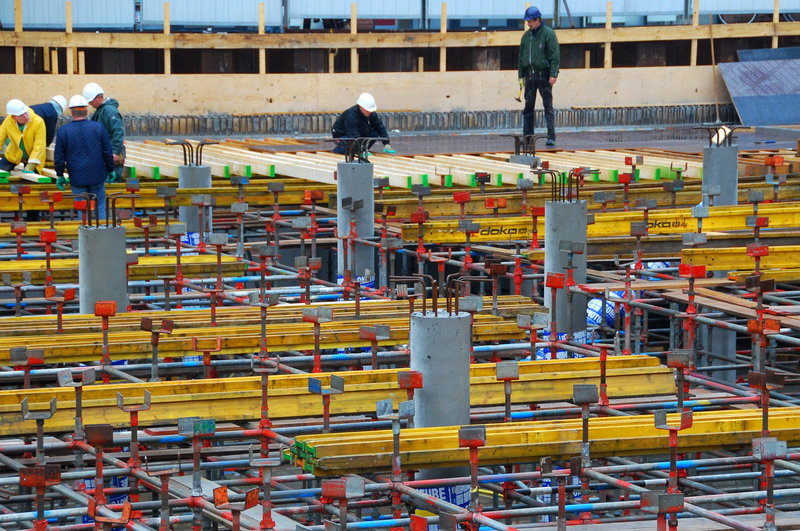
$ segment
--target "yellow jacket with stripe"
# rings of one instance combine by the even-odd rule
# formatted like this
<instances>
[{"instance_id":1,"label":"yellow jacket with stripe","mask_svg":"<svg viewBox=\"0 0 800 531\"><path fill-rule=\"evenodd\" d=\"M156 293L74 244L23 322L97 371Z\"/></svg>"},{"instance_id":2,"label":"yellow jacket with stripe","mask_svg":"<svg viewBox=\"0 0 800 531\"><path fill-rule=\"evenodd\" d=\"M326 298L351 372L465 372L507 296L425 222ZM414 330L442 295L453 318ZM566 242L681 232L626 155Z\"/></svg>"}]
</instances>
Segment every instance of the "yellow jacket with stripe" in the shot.
<instances>
[{"instance_id":1,"label":"yellow jacket with stripe","mask_svg":"<svg viewBox=\"0 0 800 531\"><path fill-rule=\"evenodd\" d=\"M21 137L29 158L27 162L37 164L37 173L42 173L46 156L46 130L44 120L28 107L29 122L25 124L24 129L21 133L19 127L13 116L7 116L0 126L0 147L8 139L9 143L5 151L5 157L10 163L19 164L22 160L22 151L19 146Z\"/></svg>"}]
</instances>

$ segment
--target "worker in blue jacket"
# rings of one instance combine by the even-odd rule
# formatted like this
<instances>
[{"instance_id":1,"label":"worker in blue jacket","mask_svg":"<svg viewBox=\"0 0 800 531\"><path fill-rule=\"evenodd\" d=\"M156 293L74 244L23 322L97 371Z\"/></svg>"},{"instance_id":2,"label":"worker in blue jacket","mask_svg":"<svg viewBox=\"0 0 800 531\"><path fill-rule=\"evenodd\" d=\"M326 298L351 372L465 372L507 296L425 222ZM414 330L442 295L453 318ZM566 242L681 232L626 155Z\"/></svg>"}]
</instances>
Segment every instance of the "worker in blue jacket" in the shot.
<instances>
[{"instance_id":1,"label":"worker in blue jacket","mask_svg":"<svg viewBox=\"0 0 800 531\"><path fill-rule=\"evenodd\" d=\"M42 118L45 123L46 133L45 147L49 146L54 139L57 128L58 119L67 110L67 102L65 97L61 95L56 95L51 98L49 102L31 106L35 114Z\"/></svg>"},{"instance_id":2,"label":"worker in blue jacket","mask_svg":"<svg viewBox=\"0 0 800 531\"><path fill-rule=\"evenodd\" d=\"M397 153L391 148L387 131L377 112L377 106L374 98L371 94L364 92L359 97L356 104L342 112L333 125L332 132L333 138L381 138L384 144L383 153L392 154ZM345 145L341 142L337 142L336 146L332 153L345 154ZM370 148L377 140L367 142L366 150Z\"/></svg>"},{"instance_id":3,"label":"worker in blue jacket","mask_svg":"<svg viewBox=\"0 0 800 531\"><path fill-rule=\"evenodd\" d=\"M64 176L65 170L69 175L69 183L74 194L83 193L96 194L98 209L98 215L101 219L106 217L105 200L105 181L114 177L114 162L110 139L104 127L99 123L88 120L88 103L82 95L75 95L70 99L69 106L73 120L61 127L57 133L54 158L58 187L63 191L67 182Z\"/></svg>"}]
</instances>

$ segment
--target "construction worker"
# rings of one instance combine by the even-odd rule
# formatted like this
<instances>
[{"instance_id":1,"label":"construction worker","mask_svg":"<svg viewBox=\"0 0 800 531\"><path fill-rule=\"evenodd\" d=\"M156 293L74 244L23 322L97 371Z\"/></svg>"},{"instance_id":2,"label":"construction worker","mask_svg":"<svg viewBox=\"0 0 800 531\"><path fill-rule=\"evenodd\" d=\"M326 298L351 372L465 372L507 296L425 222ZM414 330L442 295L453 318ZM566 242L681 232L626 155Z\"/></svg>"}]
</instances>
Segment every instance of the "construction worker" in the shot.
<instances>
[{"instance_id":1,"label":"construction worker","mask_svg":"<svg viewBox=\"0 0 800 531\"><path fill-rule=\"evenodd\" d=\"M67 102L65 97L61 95L55 95L47 102L40 104L31 106L31 109L40 117L44 120L46 131L46 142L45 147L49 146L54 139L57 127L58 119L67 110Z\"/></svg>"},{"instance_id":2,"label":"construction worker","mask_svg":"<svg viewBox=\"0 0 800 531\"><path fill-rule=\"evenodd\" d=\"M118 110L119 104L114 98L105 99L103 90L97 83L88 83L83 90L83 96L89 104L96 109L90 120L101 123L105 128L110 138L114 162L114 177L107 182L121 182L125 158L124 136L125 137L124 123Z\"/></svg>"},{"instance_id":3,"label":"construction worker","mask_svg":"<svg viewBox=\"0 0 800 531\"><path fill-rule=\"evenodd\" d=\"M333 138L382 138L384 146L383 153L392 154L397 152L391 148L388 133L377 112L377 106L374 98L371 94L364 92L359 96L355 105L342 112L333 125L332 132ZM345 154L345 144L338 141L336 146L332 151L339 154ZM370 148L377 140L367 142L366 150Z\"/></svg>"},{"instance_id":4,"label":"construction worker","mask_svg":"<svg viewBox=\"0 0 800 531\"><path fill-rule=\"evenodd\" d=\"M9 141L4 154L0 159L0 170L10 171L22 162L25 166L23 171L42 173L46 154L46 131L44 121L37 115L24 103L18 99L10 99L6 107L6 117L0 126L0 146Z\"/></svg>"},{"instance_id":5,"label":"construction worker","mask_svg":"<svg viewBox=\"0 0 800 531\"><path fill-rule=\"evenodd\" d=\"M540 11L536 6L526 8L524 19L529 29L522 36L519 53L518 64L518 73L520 88L525 90L525 105L523 111L523 134L527 136L534 134L534 110L537 90L541 94L547 128L547 135L546 146L554 146L556 141L552 88L556 82L559 72L560 54L558 41L554 30L542 24Z\"/></svg>"},{"instance_id":6,"label":"construction worker","mask_svg":"<svg viewBox=\"0 0 800 531\"><path fill-rule=\"evenodd\" d=\"M89 104L82 95L74 95L69 102L69 106L73 120L61 127L57 133L54 158L58 189L64 190L67 183L64 173L66 169L70 177L69 182L73 194L82 193L95 193L98 209L98 215L101 219L106 217L105 204L105 182L114 176L114 161L109 136L102 124L87 119Z\"/></svg>"}]
</instances>

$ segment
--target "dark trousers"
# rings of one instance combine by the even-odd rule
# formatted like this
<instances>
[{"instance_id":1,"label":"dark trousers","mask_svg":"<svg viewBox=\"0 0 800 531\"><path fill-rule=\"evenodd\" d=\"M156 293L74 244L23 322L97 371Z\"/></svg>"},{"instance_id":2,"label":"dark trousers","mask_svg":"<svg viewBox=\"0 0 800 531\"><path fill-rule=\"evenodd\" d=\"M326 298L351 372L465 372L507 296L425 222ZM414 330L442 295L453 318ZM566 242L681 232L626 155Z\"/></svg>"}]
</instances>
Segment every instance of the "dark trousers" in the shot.
<instances>
[{"instance_id":1,"label":"dark trousers","mask_svg":"<svg viewBox=\"0 0 800 531\"><path fill-rule=\"evenodd\" d=\"M14 169L17 165L10 162L3 156L1 157L0 158L0 170L5 171L10 171Z\"/></svg>"},{"instance_id":2,"label":"dark trousers","mask_svg":"<svg viewBox=\"0 0 800 531\"><path fill-rule=\"evenodd\" d=\"M523 135L530 135L534 133L535 120L534 115L537 90L541 94L547 128L547 135L548 139L555 140L555 119L553 107L552 86L549 82L549 72L544 71L540 72L535 72L527 77L525 83L525 105L523 111Z\"/></svg>"}]
</instances>

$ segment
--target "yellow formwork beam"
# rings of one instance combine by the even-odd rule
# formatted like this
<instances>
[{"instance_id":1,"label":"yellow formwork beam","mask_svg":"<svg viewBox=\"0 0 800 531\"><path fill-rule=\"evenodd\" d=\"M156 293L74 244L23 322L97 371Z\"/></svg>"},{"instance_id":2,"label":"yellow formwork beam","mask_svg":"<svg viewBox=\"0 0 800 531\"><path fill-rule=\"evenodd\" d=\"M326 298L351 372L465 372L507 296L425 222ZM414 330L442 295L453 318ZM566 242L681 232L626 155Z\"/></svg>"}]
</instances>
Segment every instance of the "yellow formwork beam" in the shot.
<instances>
[{"instance_id":1,"label":"yellow formwork beam","mask_svg":"<svg viewBox=\"0 0 800 531\"><path fill-rule=\"evenodd\" d=\"M139 330L141 317L148 317L157 322L163 319L173 319L177 328L194 329L208 327L211 321L210 309L190 310L173 309L168 311L144 311L132 313L120 313L109 319L109 329L113 332ZM354 319L356 314L354 301L336 301L332 302L318 302L310 305L300 304L280 304L269 308L267 314L267 326L272 327L281 323L301 321L303 309L311 307L330 307L335 321ZM57 315L33 315L0 319L0 336L31 334L56 334ZM373 300L359 302L359 317L374 320L408 315L410 306L408 300ZM260 308L251 306L225 306L216 309L217 326L234 326L255 325L260 323ZM513 295L503 295L497 297L498 315L515 318L519 313L528 315L546 310L526 297ZM101 333L101 319L93 315L81 314L65 314L63 318L63 328L66 333ZM483 313L491 313L492 297L486 295L483 299ZM415 301L414 311L422 311L421 302ZM438 299L438 308L444 308L446 300ZM432 309L432 301L427 301L427 311Z\"/></svg>"},{"instance_id":2,"label":"yellow formwork beam","mask_svg":"<svg viewBox=\"0 0 800 531\"><path fill-rule=\"evenodd\" d=\"M152 280L162 277L175 277L177 258L173 256L139 256L139 263L128 267L128 280ZM216 276L217 255L207 255L182 255L181 260L182 272L185 278ZM22 261L7 261L3 263L3 270L11 275L12 280L20 280L26 271L31 272L31 281L35 284L44 283L46 276L46 260L24 260ZM78 283L78 258L51 259L52 280L57 283ZM245 272L246 264L232 256L222 255L221 268L224 275L236 274L240 275Z\"/></svg>"},{"instance_id":3,"label":"yellow formwork beam","mask_svg":"<svg viewBox=\"0 0 800 531\"><path fill-rule=\"evenodd\" d=\"M493 241L516 241L530 239L532 234L532 217L478 218L471 220L480 224L480 231L469 238L474 242ZM697 220L692 215L691 208L653 210L648 213L648 233L653 235L662 234L675 234L697 231ZM588 226L587 236L591 238L597 237L630 236L630 223L644 221L644 212L639 209L625 212L596 213L594 223ZM753 215L752 206L745 205L733 207L714 207L710 209L710 216L702 220L702 230L706 232L745 230L751 230L746 223L748 217ZM800 203L781 203L777 204L764 204L759 207L758 215L769 217L769 228L792 228L800 226ZM426 222L423 227L425 243L466 243L465 234L458 230L458 220ZM418 224L406 223L402 225L402 238L407 243L417 242L419 234ZM544 216L538 216L537 221L538 238L543 238L545 229Z\"/></svg>"},{"instance_id":4,"label":"yellow formwork beam","mask_svg":"<svg viewBox=\"0 0 800 531\"><path fill-rule=\"evenodd\" d=\"M494 424L486 426L487 445L478 449L479 462L484 465L528 462L547 455L559 460L581 455L582 428L580 419ZM366 433L359 432L298 436L291 450L297 464L319 476L387 470L391 467L392 449L392 432L387 430ZM655 428L653 414L636 416L592 418L589 422L590 453L592 457L662 453L669 452L669 436L667 432ZM703 412L695 413L692 427L678 433L678 451L707 451L748 446L753 438L760 437L762 425L761 411L756 409ZM458 446L458 426L409 429L401 431L400 455L404 468L422 468L460 465L469 463L469 450ZM790 443L800 442L800 416L797 408L770 408L770 431L772 436ZM668 425L680 424L676 414L668 415Z\"/></svg>"},{"instance_id":5,"label":"yellow formwork beam","mask_svg":"<svg viewBox=\"0 0 800 531\"><path fill-rule=\"evenodd\" d=\"M225 207L239 201L238 188L230 185L228 181L215 179L212 188L190 188L176 190L176 196L171 199L171 206L191 206L191 195L208 194L216 197L216 206ZM304 190L322 190L323 198L318 204L327 205L329 195L335 192L335 186L321 183L296 181L298 180L269 179L269 182L285 182L285 191L279 194L279 200L282 205L298 205L304 203ZM156 195L156 187L167 186L176 187L176 182L140 181L139 198L135 200L136 208L156 209L164 207L164 199ZM251 178L250 184L243 186L243 201L253 205L272 205L273 195L266 186L267 178ZM23 195L23 210L47 210L49 205L40 200L40 192L47 191L52 194L56 191L52 185L35 185L31 186L31 193ZM6 190L0 193L0 211L12 212L19 210L19 199L17 194L12 194ZM55 210L74 210L73 198L65 198L53 204ZM125 192L126 188L124 184L106 184L106 194ZM117 203L118 208L131 208L131 199L120 199Z\"/></svg>"},{"instance_id":6,"label":"yellow formwork beam","mask_svg":"<svg viewBox=\"0 0 800 531\"><path fill-rule=\"evenodd\" d=\"M192 350L192 338L209 339L221 338L221 350L213 355L250 354L260 349L260 325L236 325L195 328L181 328L179 323L170 335L163 335L159 341L158 352L161 357L182 357L198 354ZM31 349L43 349L46 363L85 363L101 361L102 351L102 336L97 333L83 333L78 332L49 336L40 334L8 336L0 346L0 363L9 364L9 350L16 346L26 346ZM368 319L356 320L338 320L320 324L320 349L330 349L348 347L369 347L371 341L359 339L359 327L377 323L389 325L391 329L391 339L383 340L379 344L388 346L409 343L409 319L405 317L380 319L375 322ZM270 351L305 350L314 350L315 340L312 323L300 322L274 325L267 328L266 342ZM112 360L147 359L151 354L150 333L138 330L110 332L109 337L109 353ZM516 321L506 320L499 316L476 314L473 326L473 340L477 342L493 340L507 341L526 339L525 331L517 327Z\"/></svg>"},{"instance_id":7,"label":"yellow formwork beam","mask_svg":"<svg viewBox=\"0 0 800 531\"><path fill-rule=\"evenodd\" d=\"M747 255L747 247L717 248L699 248L683 249L681 253L681 262L693 265L705 265L707 270L716 271L730 271L735 270L742 271L755 269L755 258ZM769 254L760 258L760 267L766 269L796 268L800 254L800 246L796 245L789 246L768 246Z\"/></svg>"},{"instance_id":8,"label":"yellow formwork beam","mask_svg":"<svg viewBox=\"0 0 800 531\"><path fill-rule=\"evenodd\" d=\"M179 418L189 416L212 417L220 421L252 421L260 418L261 394L260 376L134 384L129 383L84 386L82 407L84 424L107 423L120 427L129 426L129 415L116 407L116 392L122 393L126 404L142 403L145 388L151 393L151 409L138 413L141 425L172 424ZM574 383L599 384L599 359L585 359L520 362L520 379L512 383L512 401L517 404L570 400ZM0 437L36 432L35 422L21 419L20 403L26 396L33 409L45 408L51 398L56 397L58 409L54 417L45 422L45 430L50 433L69 431L74 427L75 394L72 388L0 390ZM334 396L331 402L331 413L337 415L374 413L376 401L391 398L397 403L407 399L407 390L398 388L398 373L408 369L387 369L368 371L350 371L335 373L345 379L344 393ZM675 393L673 371L660 365L657 359L649 356L611 356L607 363L608 394L612 397L619 397ZM276 375L269 378L269 415L273 420L321 416L323 412L321 398L307 391L308 376L320 377L324 386L329 385L330 373L311 375ZM504 404L503 384L495 379L495 364L472 364L470 368L471 406L495 406ZM422 384L435 385L434 381Z\"/></svg>"},{"instance_id":9,"label":"yellow formwork beam","mask_svg":"<svg viewBox=\"0 0 800 531\"><path fill-rule=\"evenodd\" d=\"M73 240L78 238L78 231L80 226L85 226L79 221L58 221L53 224L59 240L71 239ZM41 230L50 230L50 224L46 221L40 221L36 222L27 222L26 227L26 232L23 236L23 241L39 241L40 233ZM126 228L126 237L144 237L144 231L134 225L133 220L126 220L117 224ZM11 224L0 224L0 239L14 240L16 236L11 230ZM164 227L163 223L163 218L158 220L158 224L149 229L149 235L152 237L163 235ZM145 224L150 223L146 219Z\"/></svg>"}]
</instances>

